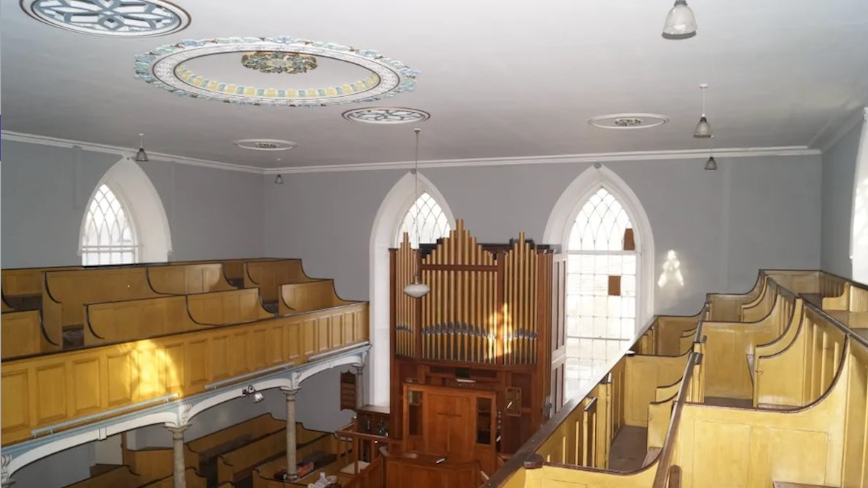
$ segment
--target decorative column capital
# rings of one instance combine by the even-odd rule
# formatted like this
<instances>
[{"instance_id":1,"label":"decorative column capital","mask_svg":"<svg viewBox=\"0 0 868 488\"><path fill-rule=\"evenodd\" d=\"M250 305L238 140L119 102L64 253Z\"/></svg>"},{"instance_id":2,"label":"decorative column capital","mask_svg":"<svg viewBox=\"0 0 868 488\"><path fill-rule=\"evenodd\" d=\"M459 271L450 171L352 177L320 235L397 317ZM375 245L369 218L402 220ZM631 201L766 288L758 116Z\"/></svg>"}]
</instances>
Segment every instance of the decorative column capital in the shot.
<instances>
[{"instance_id":1,"label":"decorative column capital","mask_svg":"<svg viewBox=\"0 0 868 488\"><path fill-rule=\"evenodd\" d=\"M190 426L189 424L185 425L178 426L173 424L166 424L166 427L169 432L171 432L174 440L183 439L184 433Z\"/></svg>"},{"instance_id":2,"label":"decorative column capital","mask_svg":"<svg viewBox=\"0 0 868 488\"><path fill-rule=\"evenodd\" d=\"M300 391L301 388L281 388L281 391L286 395L287 401L293 400L294 402L296 394Z\"/></svg>"},{"instance_id":3,"label":"decorative column capital","mask_svg":"<svg viewBox=\"0 0 868 488\"><path fill-rule=\"evenodd\" d=\"M6 488L11 486L15 483L10 479L9 466L12 460L12 456L7 455L3 454L2 457L2 474L0 474L0 485L2 485L2 488Z\"/></svg>"}]
</instances>

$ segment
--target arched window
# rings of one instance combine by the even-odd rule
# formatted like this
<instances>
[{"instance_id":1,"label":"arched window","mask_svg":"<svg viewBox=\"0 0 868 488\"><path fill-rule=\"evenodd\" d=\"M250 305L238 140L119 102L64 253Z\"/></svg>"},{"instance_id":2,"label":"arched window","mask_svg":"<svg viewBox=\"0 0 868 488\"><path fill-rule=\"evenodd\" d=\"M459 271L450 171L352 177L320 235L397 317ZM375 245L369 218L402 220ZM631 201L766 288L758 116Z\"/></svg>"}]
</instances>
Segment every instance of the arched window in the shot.
<instances>
[{"instance_id":1,"label":"arched window","mask_svg":"<svg viewBox=\"0 0 868 488\"><path fill-rule=\"evenodd\" d=\"M451 228L446 214L436 200L425 191L412 203L403 218L396 240L396 244L402 242L404 232L409 234L410 242L412 247L418 247L420 241L424 243L436 243L437 239L447 236Z\"/></svg>"},{"instance_id":2,"label":"arched window","mask_svg":"<svg viewBox=\"0 0 868 488\"><path fill-rule=\"evenodd\" d=\"M654 274L654 241L649 220L637 196L617 174L602 165L595 165L581 173L567 188L556 203L546 227L544 238L545 243L560 244L567 255L567 285L565 386L566 399L576 395L587 381L619 355L653 314Z\"/></svg>"},{"instance_id":3,"label":"arched window","mask_svg":"<svg viewBox=\"0 0 868 488\"><path fill-rule=\"evenodd\" d=\"M583 204L574 221L568 242L567 325L568 349L575 349L574 355L582 362L595 363L605 363L617 357L619 352L635 334L637 314L637 292L638 256L633 225L623 205L605 188L600 188Z\"/></svg>"},{"instance_id":4,"label":"arched window","mask_svg":"<svg viewBox=\"0 0 868 488\"><path fill-rule=\"evenodd\" d=\"M83 265L123 264L139 262L166 262L172 251L171 236L168 219L158 192L142 169L132 160L125 158L110 168L97 185L85 209L80 231L79 250Z\"/></svg>"},{"instance_id":5,"label":"arched window","mask_svg":"<svg viewBox=\"0 0 868 488\"><path fill-rule=\"evenodd\" d=\"M863 113L862 131L857 156L854 184L852 218L851 243L852 277L855 281L868 282L868 106Z\"/></svg>"},{"instance_id":6,"label":"arched window","mask_svg":"<svg viewBox=\"0 0 868 488\"><path fill-rule=\"evenodd\" d=\"M135 228L127 207L106 184L101 184L98 188L87 207L81 245L82 264L86 266L91 265L123 264L134 263L138 258L138 247Z\"/></svg>"}]
</instances>

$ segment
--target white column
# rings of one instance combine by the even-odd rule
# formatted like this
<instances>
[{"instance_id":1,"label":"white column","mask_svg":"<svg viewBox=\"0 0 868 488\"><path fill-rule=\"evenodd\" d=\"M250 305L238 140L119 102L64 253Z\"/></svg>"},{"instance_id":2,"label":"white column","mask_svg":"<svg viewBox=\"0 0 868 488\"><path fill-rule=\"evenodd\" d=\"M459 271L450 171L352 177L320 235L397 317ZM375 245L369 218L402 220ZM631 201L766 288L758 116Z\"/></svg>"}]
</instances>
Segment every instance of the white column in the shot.
<instances>
[{"instance_id":1,"label":"white column","mask_svg":"<svg viewBox=\"0 0 868 488\"><path fill-rule=\"evenodd\" d=\"M365 390L364 375L364 365L355 367L356 373L356 409L360 408L366 405L364 397Z\"/></svg>"},{"instance_id":2,"label":"white column","mask_svg":"<svg viewBox=\"0 0 868 488\"><path fill-rule=\"evenodd\" d=\"M173 445L173 488L186 488L184 448L184 432L188 429L189 425L179 426L181 427L169 426L166 428L172 433Z\"/></svg>"},{"instance_id":3,"label":"white column","mask_svg":"<svg viewBox=\"0 0 868 488\"><path fill-rule=\"evenodd\" d=\"M297 469L296 450L297 446L296 439L296 408L295 397L298 390L285 389L283 391L286 396L286 461L287 465L286 469L289 476L293 480L297 478Z\"/></svg>"}]
</instances>

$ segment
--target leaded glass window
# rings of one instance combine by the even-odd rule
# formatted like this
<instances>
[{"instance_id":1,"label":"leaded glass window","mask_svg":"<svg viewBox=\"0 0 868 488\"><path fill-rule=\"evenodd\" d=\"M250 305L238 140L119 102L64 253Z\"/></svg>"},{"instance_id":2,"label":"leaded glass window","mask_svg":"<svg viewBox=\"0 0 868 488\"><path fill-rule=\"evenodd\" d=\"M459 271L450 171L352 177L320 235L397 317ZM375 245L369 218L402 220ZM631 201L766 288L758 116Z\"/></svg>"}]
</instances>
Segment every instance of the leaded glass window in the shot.
<instances>
[{"instance_id":1,"label":"leaded glass window","mask_svg":"<svg viewBox=\"0 0 868 488\"><path fill-rule=\"evenodd\" d=\"M136 262L138 248L134 229L129 214L122 203L107 185L101 184L88 206L83 230L81 250L83 265L127 264Z\"/></svg>"},{"instance_id":2,"label":"leaded glass window","mask_svg":"<svg viewBox=\"0 0 868 488\"><path fill-rule=\"evenodd\" d=\"M567 307L567 395L591 378L596 369L615 359L635 334L637 310L637 284L638 256L633 226L627 211L614 195L601 187L583 204L572 226L567 247L568 258Z\"/></svg>"},{"instance_id":3,"label":"leaded glass window","mask_svg":"<svg viewBox=\"0 0 868 488\"><path fill-rule=\"evenodd\" d=\"M417 248L420 242L425 243L436 243L437 239L447 236L451 229L447 216L435 199L426 192L420 195L408 210L402 222L397 238L397 243L401 242L404 232L408 233L412 247Z\"/></svg>"}]
</instances>

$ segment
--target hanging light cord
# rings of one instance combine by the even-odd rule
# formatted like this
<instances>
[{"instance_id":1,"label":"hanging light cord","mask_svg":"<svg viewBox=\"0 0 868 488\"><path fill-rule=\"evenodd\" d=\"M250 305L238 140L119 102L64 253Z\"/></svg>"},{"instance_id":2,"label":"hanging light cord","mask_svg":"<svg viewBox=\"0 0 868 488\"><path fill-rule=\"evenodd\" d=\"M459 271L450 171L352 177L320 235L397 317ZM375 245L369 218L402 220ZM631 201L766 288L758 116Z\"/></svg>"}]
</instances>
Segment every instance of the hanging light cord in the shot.
<instances>
[{"instance_id":1,"label":"hanging light cord","mask_svg":"<svg viewBox=\"0 0 868 488\"><path fill-rule=\"evenodd\" d=\"M418 184L419 146L419 137L421 129L417 128L414 129L415 135L415 153L414 176L414 196L415 194L414 206L416 206L416 215L414 219L414 227L416 232L417 242L417 248L421 254L421 231L420 233L418 218L420 214L420 209L418 205L419 194L418 193ZM414 283L420 283L421 281L419 265L417 260Z\"/></svg>"},{"instance_id":2,"label":"hanging light cord","mask_svg":"<svg viewBox=\"0 0 868 488\"><path fill-rule=\"evenodd\" d=\"M706 115L706 95L707 87L702 87L702 116L705 117Z\"/></svg>"}]
</instances>

